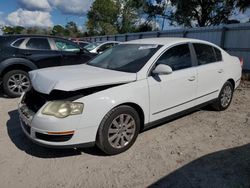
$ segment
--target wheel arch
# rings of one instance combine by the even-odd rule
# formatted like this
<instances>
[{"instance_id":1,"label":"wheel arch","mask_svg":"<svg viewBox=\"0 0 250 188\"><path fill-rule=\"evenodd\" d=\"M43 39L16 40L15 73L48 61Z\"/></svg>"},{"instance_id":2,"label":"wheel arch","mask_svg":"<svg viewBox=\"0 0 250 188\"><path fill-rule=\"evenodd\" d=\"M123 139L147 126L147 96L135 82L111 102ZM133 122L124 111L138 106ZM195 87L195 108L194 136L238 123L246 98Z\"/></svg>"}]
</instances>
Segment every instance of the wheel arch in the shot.
<instances>
[{"instance_id":1,"label":"wheel arch","mask_svg":"<svg viewBox=\"0 0 250 188\"><path fill-rule=\"evenodd\" d=\"M131 107L135 109L137 112L139 116L140 120L140 130L141 132L144 128L145 119L145 115L143 110L140 105L137 104L132 102L128 102L120 104L117 106L113 108L115 108L119 106L121 106L126 105Z\"/></svg>"},{"instance_id":2,"label":"wheel arch","mask_svg":"<svg viewBox=\"0 0 250 188\"><path fill-rule=\"evenodd\" d=\"M13 59L8 59L2 62L1 61L0 68L0 74L2 78L3 76L3 75L12 70L17 70L15 69L19 70L28 71L26 72L37 69L38 68L35 64L28 60L20 58L11 58Z\"/></svg>"},{"instance_id":3,"label":"wheel arch","mask_svg":"<svg viewBox=\"0 0 250 188\"><path fill-rule=\"evenodd\" d=\"M235 83L234 79L230 78L231 79L226 80L232 84L234 89L235 89Z\"/></svg>"}]
</instances>

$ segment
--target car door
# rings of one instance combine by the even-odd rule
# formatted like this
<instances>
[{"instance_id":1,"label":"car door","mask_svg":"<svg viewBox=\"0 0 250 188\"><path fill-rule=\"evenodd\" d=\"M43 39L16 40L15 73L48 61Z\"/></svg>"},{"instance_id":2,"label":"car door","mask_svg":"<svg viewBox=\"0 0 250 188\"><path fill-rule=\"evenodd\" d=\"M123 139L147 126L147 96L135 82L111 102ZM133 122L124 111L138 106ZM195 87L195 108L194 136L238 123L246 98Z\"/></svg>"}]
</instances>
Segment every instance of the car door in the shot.
<instances>
[{"instance_id":1,"label":"car door","mask_svg":"<svg viewBox=\"0 0 250 188\"><path fill-rule=\"evenodd\" d=\"M18 57L25 58L31 61L39 68L51 67L60 65L61 57L61 56L60 52L54 51L51 48L51 46L47 38L45 37L30 37L32 38L27 38L21 45L18 49Z\"/></svg>"},{"instance_id":2,"label":"car door","mask_svg":"<svg viewBox=\"0 0 250 188\"><path fill-rule=\"evenodd\" d=\"M79 46L74 43L70 41L65 40L57 38L54 39L55 47L61 52L63 59L62 57L61 65L70 65L81 64L85 63L91 59L90 55L86 53L82 50L81 50Z\"/></svg>"},{"instance_id":3,"label":"car door","mask_svg":"<svg viewBox=\"0 0 250 188\"><path fill-rule=\"evenodd\" d=\"M197 73L196 69L193 65L193 57L190 52L189 44L179 44L169 49L160 56L155 65L156 66L159 64L165 64L170 66L173 70L172 74L164 75L150 75L148 78L149 91L150 101L150 120L151 122L165 117L187 109L196 105L195 99L197 95Z\"/></svg>"},{"instance_id":4,"label":"car door","mask_svg":"<svg viewBox=\"0 0 250 188\"><path fill-rule=\"evenodd\" d=\"M223 78L224 72L223 67L222 56L220 50L212 46L206 44L198 43L194 43L193 46L196 54L198 66L197 65L198 83L197 94L199 98L197 102L200 104L211 100L217 98L221 88L222 88L223 82Z\"/></svg>"}]
</instances>

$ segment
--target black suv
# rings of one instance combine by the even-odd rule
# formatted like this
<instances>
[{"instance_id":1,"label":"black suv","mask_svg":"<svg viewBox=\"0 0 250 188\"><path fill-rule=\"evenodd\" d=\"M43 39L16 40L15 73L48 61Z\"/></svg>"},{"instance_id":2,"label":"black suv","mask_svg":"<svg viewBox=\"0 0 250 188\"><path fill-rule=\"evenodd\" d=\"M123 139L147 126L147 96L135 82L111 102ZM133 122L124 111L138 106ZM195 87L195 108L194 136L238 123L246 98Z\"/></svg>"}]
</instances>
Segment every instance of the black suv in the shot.
<instances>
[{"instance_id":1,"label":"black suv","mask_svg":"<svg viewBox=\"0 0 250 188\"><path fill-rule=\"evenodd\" d=\"M91 59L95 56L86 50L82 49L76 44L71 41L61 38L49 36L25 35L10 35L8 36L0 36L0 82L2 82L4 93L11 97L16 97L20 96L23 92L29 90L31 86L30 81L28 75L28 71L48 67L56 66L71 65L85 63Z\"/></svg>"}]
</instances>

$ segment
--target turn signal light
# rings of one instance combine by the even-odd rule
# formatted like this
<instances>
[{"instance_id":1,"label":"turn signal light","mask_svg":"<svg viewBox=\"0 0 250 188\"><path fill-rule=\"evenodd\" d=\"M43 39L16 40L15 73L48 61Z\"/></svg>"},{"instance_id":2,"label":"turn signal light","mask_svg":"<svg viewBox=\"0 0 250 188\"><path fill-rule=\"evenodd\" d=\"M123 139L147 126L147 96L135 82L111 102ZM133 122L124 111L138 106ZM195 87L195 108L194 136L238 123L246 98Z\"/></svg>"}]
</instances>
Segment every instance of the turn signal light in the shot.
<instances>
[{"instance_id":1,"label":"turn signal light","mask_svg":"<svg viewBox=\"0 0 250 188\"><path fill-rule=\"evenodd\" d=\"M74 131L66 131L64 132L47 132L47 134L56 135L69 135L74 134Z\"/></svg>"}]
</instances>

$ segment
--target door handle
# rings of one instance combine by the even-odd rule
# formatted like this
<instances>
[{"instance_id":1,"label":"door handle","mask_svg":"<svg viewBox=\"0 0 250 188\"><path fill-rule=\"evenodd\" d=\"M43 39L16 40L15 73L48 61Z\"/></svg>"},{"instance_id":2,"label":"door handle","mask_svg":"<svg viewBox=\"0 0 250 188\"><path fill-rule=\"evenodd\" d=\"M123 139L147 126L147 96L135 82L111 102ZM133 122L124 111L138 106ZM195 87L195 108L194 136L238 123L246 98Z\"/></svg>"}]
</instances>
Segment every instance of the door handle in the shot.
<instances>
[{"instance_id":1,"label":"door handle","mask_svg":"<svg viewBox=\"0 0 250 188\"><path fill-rule=\"evenodd\" d=\"M193 81L197 78L195 76L191 76L188 80L191 81Z\"/></svg>"},{"instance_id":2,"label":"door handle","mask_svg":"<svg viewBox=\"0 0 250 188\"><path fill-rule=\"evenodd\" d=\"M219 73L223 73L224 70L223 69L219 69L218 72Z\"/></svg>"}]
</instances>

